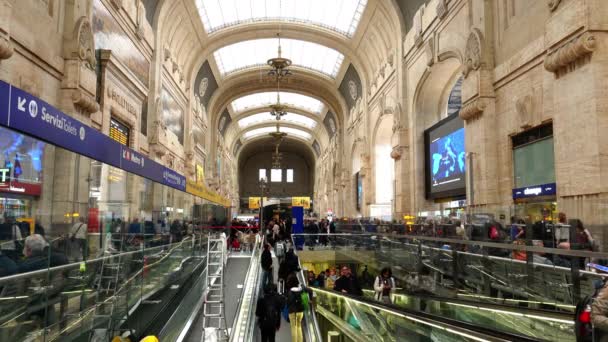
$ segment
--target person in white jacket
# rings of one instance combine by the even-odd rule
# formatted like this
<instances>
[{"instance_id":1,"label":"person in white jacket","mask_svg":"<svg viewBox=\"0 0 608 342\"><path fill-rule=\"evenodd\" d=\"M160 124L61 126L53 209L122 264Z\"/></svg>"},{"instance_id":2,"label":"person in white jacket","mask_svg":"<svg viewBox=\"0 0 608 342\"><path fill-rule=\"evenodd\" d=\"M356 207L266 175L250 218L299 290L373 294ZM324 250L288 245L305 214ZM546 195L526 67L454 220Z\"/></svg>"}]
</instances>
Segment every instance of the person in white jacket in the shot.
<instances>
[{"instance_id":1,"label":"person in white jacket","mask_svg":"<svg viewBox=\"0 0 608 342\"><path fill-rule=\"evenodd\" d=\"M381 270L380 275L377 276L374 282L375 298L376 300L381 301L386 304L391 304L391 300L390 295L392 291L395 287L395 281L392 275L392 270L388 267L386 267Z\"/></svg>"}]
</instances>

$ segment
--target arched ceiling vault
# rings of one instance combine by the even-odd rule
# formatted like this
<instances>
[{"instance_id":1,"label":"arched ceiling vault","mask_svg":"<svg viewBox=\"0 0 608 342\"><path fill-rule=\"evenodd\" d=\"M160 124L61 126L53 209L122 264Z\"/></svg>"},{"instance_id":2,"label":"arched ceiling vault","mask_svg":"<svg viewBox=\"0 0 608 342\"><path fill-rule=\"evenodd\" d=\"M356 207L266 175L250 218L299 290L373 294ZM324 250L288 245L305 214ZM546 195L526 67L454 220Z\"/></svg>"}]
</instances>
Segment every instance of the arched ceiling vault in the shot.
<instances>
[{"instance_id":1,"label":"arched ceiling vault","mask_svg":"<svg viewBox=\"0 0 608 342\"><path fill-rule=\"evenodd\" d=\"M235 157L238 162L239 170L246 160L258 153L263 152L274 151L274 147L272 137L260 137L254 138L245 142ZM312 148L311 145L300 139L292 137L287 137L280 147L280 151L294 153L301 155L309 164L312 170L314 170L315 162L316 157Z\"/></svg>"},{"instance_id":2,"label":"arched ceiling vault","mask_svg":"<svg viewBox=\"0 0 608 342\"><path fill-rule=\"evenodd\" d=\"M251 70L246 72L240 73L229 78L225 82L215 93L211 99L209 104L210 122L211 127L217 127L218 122L220 115L231 102L237 98L247 95L261 92L276 91L276 85L273 79L268 77L260 77L260 72L255 70ZM344 116L348 111L346 103L337 90L327 78L320 78L313 72L304 72L291 75L288 82L281 85L281 91L303 94L318 99L331 111L336 114L339 126L344 122ZM238 118L243 113L236 113ZM321 112L321 116L325 114Z\"/></svg>"}]
</instances>

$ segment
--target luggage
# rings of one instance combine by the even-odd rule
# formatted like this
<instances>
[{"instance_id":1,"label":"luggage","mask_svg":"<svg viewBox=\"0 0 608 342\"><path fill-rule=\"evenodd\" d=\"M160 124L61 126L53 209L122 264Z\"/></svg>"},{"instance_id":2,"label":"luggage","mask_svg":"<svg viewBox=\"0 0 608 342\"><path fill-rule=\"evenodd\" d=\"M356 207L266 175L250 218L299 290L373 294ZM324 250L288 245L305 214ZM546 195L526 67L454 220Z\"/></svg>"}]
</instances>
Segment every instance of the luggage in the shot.
<instances>
[{"instance_id":1,"label":"luggage","mask_svg":"<svg viewBox=\"0 0 608 342\"><path fill-rule=\"evenodd\" d=\"M277 242L276 246L276 250L275 253L277 258L281 258L285 256L285 243L283 242Z\"/></svg>"}]
</instances>

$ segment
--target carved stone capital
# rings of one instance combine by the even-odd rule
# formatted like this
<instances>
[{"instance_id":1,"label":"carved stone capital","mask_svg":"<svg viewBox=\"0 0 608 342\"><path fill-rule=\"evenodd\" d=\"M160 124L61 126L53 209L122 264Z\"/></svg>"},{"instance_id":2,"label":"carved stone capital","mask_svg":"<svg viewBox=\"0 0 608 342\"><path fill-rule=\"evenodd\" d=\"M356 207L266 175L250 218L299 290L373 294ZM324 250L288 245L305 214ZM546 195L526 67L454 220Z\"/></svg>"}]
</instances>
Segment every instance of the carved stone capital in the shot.
<instances>
[{"instance_id":1,"label":"carved stone capital","mask_svg":"<svg viewBox=\"0 0 608 342\"><path fill-rule=\"evenodd\" d=\"M484 43L483 36L480 30L474 27L471 31L467 40L465 53L463 63L463 76L466 78L472 70L478 70L482 66L483 60L483 53Z\"/></svg>"},{"instance_id":2,"label":"carved stone capital","mask_svg":"<svg viewBox=\"0 0 608 342\"><path fill-rule=\"evenodd\" d=\"M531 119L533 104L532 96L528 95L524 95L526 96L521 97L516 100L516 107L518 123L520 127L525 129L531 127Z\"/></svg>"},{"instance_id":3,"label":"carved stone capital","mask_svg":"<svg viewBox=\"0 0 608 342\"><path fill-rule=\"evenodd\" d=\"M555 73L579 59L591 54L596 48L596 39L593 34L586 32L571 41L565 45L550 53L545 59L544 66L546 70Z\"/></svg>"},{"instance_id":4,"label":"carved stone capital","mask_svg":"<svg viewBox=\"0 0 608 342\"><path fill-rule=\"evenodd\" d=\"M150 152L158 158L161 159L166 155L168 151L167 150L163 145L156 143L157 144L152 144L150 147Z\"/></svg>"},{"instance_id":5,"label":"carved stone capital","mask_svg":"<svg viewBox=\"0 0 608 342\"><path fill-rule=\"evenodd\" d=\"M0 60L6 59L10 58L13 54L14 50L9 37L5 36L1 36L3 37L0 37Z\"/></svg>"},{"instance_id":6,"label":"carved stone capital","mask_svg":"<svg viewBox=\"0 0 608 342\"><path fill-rule=\"evenodd\" d=\"M561 1L562 0L548 0L547 5L550 11L555 11L558 7Z\"/></svg>"},{"instance_id":7,"label":"carved stone capital","mask_svg":"<svg viewBox=\"0 0 608 342\"><path fill-rule=\"evenodd\" d=\"M72 34L66 41L64 53L64 57L67 59L74 60L74 59L83 61L88 68L92 70L96 70L96 63L94 39L91 24L88 18L83 16L76 21Z\"/></svg>"},{"instance_id":8,"label":"carved stone capital","mask_svg":"<svg viewBox=\"0 0 608 342\"><path fill-rule=\"evenodd\" d=\"M466 121L476 118L482 115L484 110L487 106L489 100L484 98L477 98L463 105L459 113L460 118Z\"/></svg>"},{"instance_id":9,"label":"carved stone capital","mask_svg":"<svg viewBox=\"0 0 608 342\"><path fill-rule=\"evenodd\" d=\"M85 93L82 90L78 89L72 91L72 100L75 106L81 109L86 113L91 114L99 111L100 107L94 98Z\"/></svg>"},{"instance_id":10,"label":"carved stone capital","mask_svg":"<svg viewBox=\"0 0 608 342\"><path fill-rule=\"evenodd\" d=\"M117 9L121 9L123 5L123 0L110 0L111 4Z\"/></svg>"},{"instance_id":11,"label":"carved stone capital","mask_svg":"<svg viewBox=\"0 0 608 342\"><path fill-rule=\"evenodd\" d=\"M439 0L436 8L437 16L440 19L442 19L446 16L448 12L447 4L447 0Z\"/></svg>"},{"instance_id":12,"label":"carved stone capital","mask_svg":"<svg viewBox=\"0 0 608 342\"><path fill-rule=\"evenodd\" d=\"M12 18L12 6L10 1L0 1L0 60L6 59L10 58L13 54L13 47L10 41L10 26Z\"/></svg>"},{"instance_id":13,"label":"carved stone capital","mask_svg":"<svg viewBox=\"0 0 608 342\"><path fill-rule=\"evenodd\" d=\"M396 161L401 159L403 151L406 148L403 146L398 145L393 147L390 155L392 159L393 159Z\"/></svg>"}]
</instances>

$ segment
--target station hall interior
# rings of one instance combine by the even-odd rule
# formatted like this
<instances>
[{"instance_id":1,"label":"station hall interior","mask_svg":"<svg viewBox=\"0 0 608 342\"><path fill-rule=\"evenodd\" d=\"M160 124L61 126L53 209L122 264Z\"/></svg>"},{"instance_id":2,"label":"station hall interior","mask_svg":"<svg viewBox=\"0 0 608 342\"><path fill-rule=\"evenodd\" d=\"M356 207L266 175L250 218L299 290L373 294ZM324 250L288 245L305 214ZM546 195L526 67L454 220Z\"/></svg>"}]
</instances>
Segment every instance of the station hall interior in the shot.
<instances>
[{"instance_id":1,"label":"station hall interior","mask_svg":"<svg viewBox=\"0 0 608 342\"><path fill-rule=\"evenodd\" d=\"M608 0L0 0L0 341L170 341L355 341L608 341L608 152L608 64Z\"/></svg>"}]
</instances>

